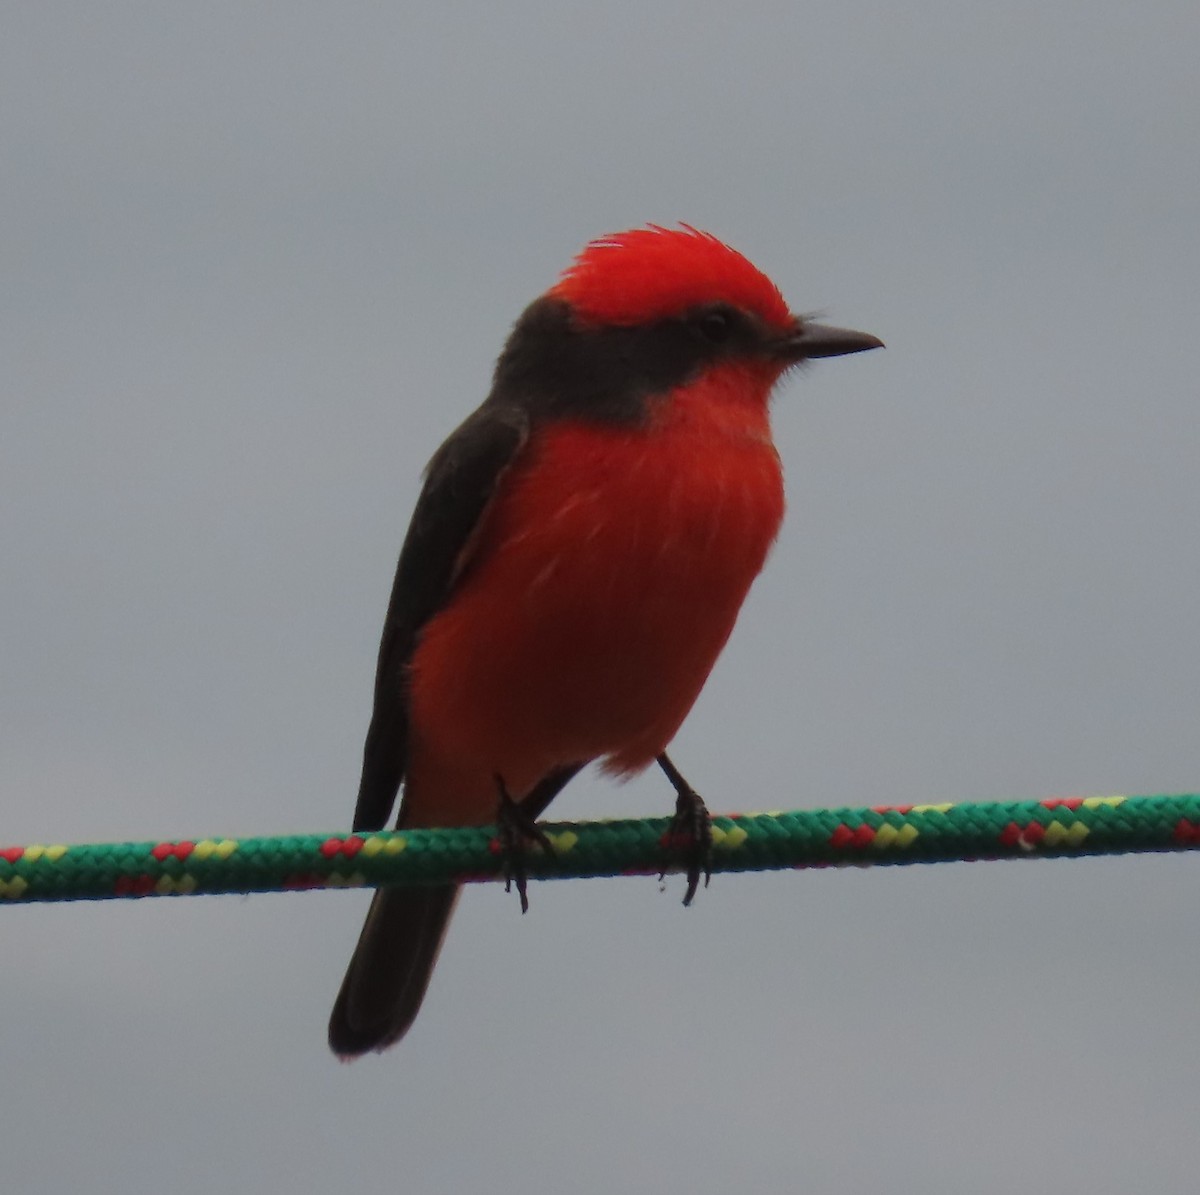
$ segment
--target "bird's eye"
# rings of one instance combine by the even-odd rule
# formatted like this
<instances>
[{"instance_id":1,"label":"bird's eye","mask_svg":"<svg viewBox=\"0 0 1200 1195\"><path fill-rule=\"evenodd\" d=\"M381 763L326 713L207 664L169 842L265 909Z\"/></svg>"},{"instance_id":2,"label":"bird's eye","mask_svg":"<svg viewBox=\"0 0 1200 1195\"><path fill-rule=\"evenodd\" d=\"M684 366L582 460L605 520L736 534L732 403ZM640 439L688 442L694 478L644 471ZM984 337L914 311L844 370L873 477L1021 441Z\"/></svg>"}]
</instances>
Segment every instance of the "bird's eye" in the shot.
<instances>
[{"instance_id":1,"label":"bird's eye","mask_svg":"<svg viewBox=\"0 0 1200 1195\"><path fill-rule=\"evenodd\" d=\"M698 322L699 330L708 341L719 344L728 340L733 332L734 324L731 312L719 308L703 313Z\"/></svg>"}]
</instances>

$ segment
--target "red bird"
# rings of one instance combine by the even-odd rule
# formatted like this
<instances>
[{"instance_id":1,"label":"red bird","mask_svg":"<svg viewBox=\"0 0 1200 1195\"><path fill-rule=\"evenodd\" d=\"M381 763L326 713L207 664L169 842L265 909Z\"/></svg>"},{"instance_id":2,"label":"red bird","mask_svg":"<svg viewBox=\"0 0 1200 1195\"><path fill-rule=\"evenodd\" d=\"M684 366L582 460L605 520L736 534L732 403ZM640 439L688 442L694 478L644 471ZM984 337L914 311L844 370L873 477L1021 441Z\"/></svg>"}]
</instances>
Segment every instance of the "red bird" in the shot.
<instances>
[{"instance_id":1,"label":"red bird","mask_svg":"<svg viewBox=\"0 0 1200 1195\"><path fill-rule=\"evenodd\" d=\"M781 468L771 435L767 400L783 373L801 361L881 347L873 335L822 326L791 313L776 286L746 259L711 235L686 227L675 230L652 227L604 237L589 244L550 290L524 310L497 362L491 394L442 445L432 460L403 546L384 627L354 829L381 830L403 783L397 828L501 824L519 858L519 840L538 836L533 821L579 769L596 759L612 775L629 776L658 760L678 792L676 826L690 840L688 900L695 891L709 839L707 810L664 754L704 684L776 537L785 508ZM460 890L447 886L377 890L332 1014L329 1044L343 1058L386 1048L406 1034L419 1008Z\"/></svg>"}]
</instances>

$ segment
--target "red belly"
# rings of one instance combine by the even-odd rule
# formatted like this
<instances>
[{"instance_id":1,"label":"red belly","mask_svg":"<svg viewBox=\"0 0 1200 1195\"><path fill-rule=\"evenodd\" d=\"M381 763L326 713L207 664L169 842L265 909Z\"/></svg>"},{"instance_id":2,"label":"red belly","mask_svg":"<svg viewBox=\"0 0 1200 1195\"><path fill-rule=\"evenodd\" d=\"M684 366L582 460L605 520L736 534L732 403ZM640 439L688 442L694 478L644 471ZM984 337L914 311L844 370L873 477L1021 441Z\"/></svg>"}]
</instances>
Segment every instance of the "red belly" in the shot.
<instances>
[{"instance_id":1,"label":"red belly","mask_svg":"<svg viewBox=\"0 0 1200 1195\"><path fill-rule=\"evenodd\" d=\"M601 758L614 773L636 772L664 750L698 696L775 537L783 512L782 476L767 426L765 405L727 412L721 396L690 393L688 408L664 412L652 432L557 423L538 435L506 477L480 529L478 545L449 605L426 626L412 662L410 764L406 794L408 824L488 822L495 816L495 775L519 798L553 767Z\"/></svg>"}]
</instances>

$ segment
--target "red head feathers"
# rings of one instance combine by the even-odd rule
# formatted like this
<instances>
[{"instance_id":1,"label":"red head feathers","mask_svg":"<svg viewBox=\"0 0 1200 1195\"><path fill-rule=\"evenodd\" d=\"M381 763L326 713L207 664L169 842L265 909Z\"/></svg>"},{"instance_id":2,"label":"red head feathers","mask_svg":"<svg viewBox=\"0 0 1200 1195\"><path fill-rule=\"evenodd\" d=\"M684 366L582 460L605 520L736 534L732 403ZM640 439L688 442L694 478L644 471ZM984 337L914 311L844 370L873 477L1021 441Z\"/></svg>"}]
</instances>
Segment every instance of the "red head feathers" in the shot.
<instances>
[{"instance_id":1,"label":"red head feathers","mask_svg":"<svg viewBox=\"0 0 1200 1195\"><path fill-rule=\"evenodd\" d=\"M712 235L686 225L674 230L653 226L605 236L588 244L549 293L568 302L582 319L606 324L633 325L669 317L705 303L724 302L759 315L765 322L784 330L794 321L778 288L744 257Z\"/></svg>"}]
</instances>

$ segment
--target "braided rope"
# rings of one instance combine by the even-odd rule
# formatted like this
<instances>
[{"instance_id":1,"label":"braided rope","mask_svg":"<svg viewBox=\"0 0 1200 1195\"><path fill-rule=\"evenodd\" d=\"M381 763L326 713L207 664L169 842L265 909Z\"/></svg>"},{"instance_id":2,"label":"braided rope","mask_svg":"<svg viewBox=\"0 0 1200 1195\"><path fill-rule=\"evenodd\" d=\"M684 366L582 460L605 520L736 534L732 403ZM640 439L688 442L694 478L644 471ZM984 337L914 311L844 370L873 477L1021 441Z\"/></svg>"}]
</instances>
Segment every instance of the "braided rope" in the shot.
<instances>
[{"instance_id":1,"label":"braided rope","mask_svg":"<svg viewBox=\"0 0 1200 1195\"><path fill-rule=\"evenodd\" d=\"M862 865L1173 851L1200 848L1200 794L1170 796L1069 798L1027 801L851 808L718 816L713 821L713 871L745 871L837 865ZM313 835L77 845L33 845L0 849L0 900L12 903L291 890L316 888L487 881L496 878L504 865L492 827L375 833L345 836ZM673 871L668 818L544 824L555 854L530 853L529 878L572 878Z\"/></svg>"}]
</instances>

